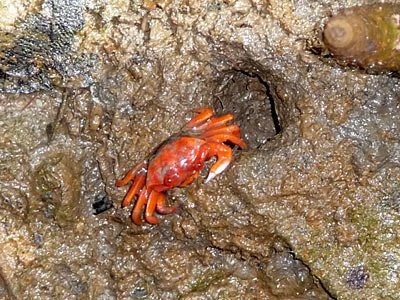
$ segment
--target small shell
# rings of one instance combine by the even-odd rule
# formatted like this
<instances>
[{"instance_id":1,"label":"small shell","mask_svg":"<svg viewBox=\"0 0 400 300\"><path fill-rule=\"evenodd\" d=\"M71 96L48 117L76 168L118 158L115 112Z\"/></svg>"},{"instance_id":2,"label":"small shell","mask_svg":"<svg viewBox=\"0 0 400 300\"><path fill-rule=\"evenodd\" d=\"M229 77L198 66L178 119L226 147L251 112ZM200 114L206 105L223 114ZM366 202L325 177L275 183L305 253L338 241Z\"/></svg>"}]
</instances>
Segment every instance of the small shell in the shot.
<instances>
[{"instance_id":1,"label":"small shell","mask_svg":"<svg viewBox=\"0 0 400 300\"><path fill-rule=\"evenodd\" d=\"M362 68L383 71L400 71L400 4L378 4L355 7L343 10L337 15L329 19L325 27L323 34L324 43L330 52L337 58L340 63L353 65L357 65Z\"/></svg>"}]
</instances>

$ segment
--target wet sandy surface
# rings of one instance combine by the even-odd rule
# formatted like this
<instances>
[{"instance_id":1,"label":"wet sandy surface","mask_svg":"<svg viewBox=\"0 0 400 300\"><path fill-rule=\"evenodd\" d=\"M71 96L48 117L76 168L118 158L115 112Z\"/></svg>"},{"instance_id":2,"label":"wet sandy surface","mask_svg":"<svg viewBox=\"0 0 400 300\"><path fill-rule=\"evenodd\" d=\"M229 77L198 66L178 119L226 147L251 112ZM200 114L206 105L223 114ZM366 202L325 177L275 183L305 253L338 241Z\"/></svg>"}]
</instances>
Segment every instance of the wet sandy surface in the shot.
<instances>
[{"instance_id":1,"label":"wet sandy surface","mask_svg":"<svg viewBox=\"0 0 400 300\"><path fill-rule=\"evenodd\" d=\"M12 299L398 299L398 269L400 260L398 252L400 155L399 134L399 79L391 74L369 75L358 69L339 65L331 57L316 49L321 46L319 35L328 16L342 7L356 5L357 1L238 1L116 1L50 1L28 5L18 0L14 4L25 17L23 22L13 21L11 12L5 26L13 38L1 36L1 81L0 114L0 296ZM119 207L127 189L115 187L115 182L164 140L178 131L193 116L191 109L210 105L219 114L233 112L250 147L245 152L235 148L232 167L206 185L203 181L209 164L197 181L187 187L168 191L168 202L179 206L177 213L159 217L162 224L135 226L130 219L130 208ZM11 62L10 57L27 37L53 47L39 47ZM76 12L76 19L63 19L63 11ZM63 24L58 30L47 24ZM58 52L51 57L48 51Z\"/></svg>"}]
</instances>

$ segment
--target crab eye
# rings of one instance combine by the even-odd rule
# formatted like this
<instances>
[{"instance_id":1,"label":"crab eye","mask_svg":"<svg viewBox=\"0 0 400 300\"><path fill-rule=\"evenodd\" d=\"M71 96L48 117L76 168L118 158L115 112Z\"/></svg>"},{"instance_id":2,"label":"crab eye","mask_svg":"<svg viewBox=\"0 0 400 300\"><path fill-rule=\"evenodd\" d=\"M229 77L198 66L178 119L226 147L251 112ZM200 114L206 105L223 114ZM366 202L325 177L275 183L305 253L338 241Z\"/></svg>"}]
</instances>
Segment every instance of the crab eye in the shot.
<instances>
[{"instance_id":1,"label":"crab eye","mask_svg":"<svg viewBox=\"0 0 400 300\"><path fill-rule=\"evenodd\" d=\"M180 184L180 178L179 174L175 172L171 172L171 173L165 175L164 180L164 185L169 186L176 186Z\"/></svg>"}]
</instances>

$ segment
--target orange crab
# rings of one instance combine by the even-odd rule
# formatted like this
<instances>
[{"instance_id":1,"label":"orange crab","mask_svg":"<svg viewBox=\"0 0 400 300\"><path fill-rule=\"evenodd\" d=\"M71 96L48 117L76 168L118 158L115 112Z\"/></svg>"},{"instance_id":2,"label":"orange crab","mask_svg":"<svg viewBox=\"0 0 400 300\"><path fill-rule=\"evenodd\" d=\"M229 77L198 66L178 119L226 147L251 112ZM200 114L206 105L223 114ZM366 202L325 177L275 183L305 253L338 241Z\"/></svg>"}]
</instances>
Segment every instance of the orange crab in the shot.
<instances>
[{"instance_id":1,"label":"orange crab","mask_svg":"<svg viewBox=\"0 0 400 300\"><path fill-rule=\"evenodd\" d=\"M131 217L133 222L138 225L141 223L141 211L145 205L145 220L151 224L159 224L159 219L153 215L155 211L160 214L168 214L177 211L175 206L166 207L165 202L165 196L164 192L175 187L183 187L191 183L196 179L206 160L216 156L218 160L211 166L206 183L225 170L228 166L232 159L232 149L224 143L228 141L245 149L248 145L240 138L240 128L236 125L226 125L235 117L231 114L219 116L214 116L214 111L210 108L201 108L193 111L199 114L187 123L180 134L165 141L153 154L151 158L140 163L131 169L122 180L117 181L116 185L120 187L133 181L122 203L122 207L129 205L137 194L138 199L133 209Z\"/></svg>"}]
</instances>

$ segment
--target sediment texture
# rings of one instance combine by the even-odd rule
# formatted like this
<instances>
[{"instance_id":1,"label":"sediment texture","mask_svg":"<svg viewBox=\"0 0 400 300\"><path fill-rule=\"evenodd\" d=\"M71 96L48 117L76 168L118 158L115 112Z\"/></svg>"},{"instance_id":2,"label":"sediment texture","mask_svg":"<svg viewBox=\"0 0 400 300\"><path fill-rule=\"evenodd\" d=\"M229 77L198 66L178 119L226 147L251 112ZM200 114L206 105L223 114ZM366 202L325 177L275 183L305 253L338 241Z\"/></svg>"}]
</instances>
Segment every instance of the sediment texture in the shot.
<instances>
[{"instance_id":1,"label":"sediment texture","mask_svg":"<svg viewBox=\"0 0 400 300\"><path fill-rule=\"evenodd\" d=\"M400 146L399 79L388 74L374 75L328 63L310 48L330 15L359 1L285 1L280 0L196 1L71 1L14 2L0 11L6 17L1 29L11 37L0 49L1 90L0 105L0 296L11 299L370 299L396 299L400 297L398 271L400 262L399 243ZM235 160L231 168L206 185L200 179L184 189L174 189L168 193L168 201L179 206L177 214L160 217L161 224L136 226L129 219L130 210L119 208L126 190L115 187L115 182L156 146L175 132L191 117L191 109L210 105L219 113L234 113L250 148L246 151L235 150ZM19 44L27 39L38 47L11 60ZM76 18L73 23L63 17L73 7ZM114 203L114 207L98 214L100 206L105 209ZM22 19L12 18L16 10Z\"/></svg>"}]
</instances>

